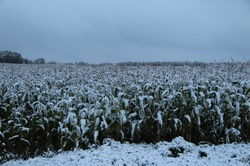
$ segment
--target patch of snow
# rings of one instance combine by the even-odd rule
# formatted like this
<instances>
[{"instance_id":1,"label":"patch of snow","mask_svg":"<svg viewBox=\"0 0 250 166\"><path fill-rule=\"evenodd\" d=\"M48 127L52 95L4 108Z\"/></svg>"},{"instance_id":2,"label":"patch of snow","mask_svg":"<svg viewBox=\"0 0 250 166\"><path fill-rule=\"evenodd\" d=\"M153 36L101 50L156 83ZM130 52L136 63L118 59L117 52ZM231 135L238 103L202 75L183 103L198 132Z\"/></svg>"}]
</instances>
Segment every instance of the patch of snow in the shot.
<instances>
[{"instance_id":1,"label":"patch of snow","mask_svg":"<svg viewBox=\"0 0 250 166\"><path fill-rule=\"evenodd\" d=\"M41 166L45 165L50 166L64 166L68 165L75 166L81 165L88 166L96 166L103 165L101 166L116 165L143 165L147 166L151 165L155 166L157 165L161 166L165 165L172 166L180 165L205 166L222 166L226 165L233 166L245 166L250 164L250 152L249 154L250 144L237 144L209 145L205 144L197 146L191 143L186 141L181 137L177 137L171 142L161 142L154 144L133 144L125 143L121 144L120 142L114 141L109 139L105 141L104 145L94 148L94 147L88 150L76 150L55 155L51 158L39 157L32 158L25 161L21 160L14 160L4 163L3 166ZM173 157L173 151L170 150L176 148L177 150L182 149L184 150L178 153L178 157Z\"/></svg>"},{"instance_id":2,"label":"patch of snow","mask_svg":"<svg viewBox=\"0 0 250 166\"><path fill-rule=\"evenodd\" d=\"M107 130L108 129L108 125L105 119L104 115L102 115L102 124L103 124L105 129Z\"/></svg>"},{"instance_id":3,"label":"patch of snow","mask_svg":"<svg viewBox=\"0 0 250 166\"><path fill-rule=\"evenodd\" d=\"M185 118L189 121L187 122L191 123L191 119L189 115L185 115Z\"/></svg>"},{"instance_id":4,"label":"patch of snow","mask_svg":"<svg viewBox=\"0 0 250 166\"><path fill-rule=\"evenodd\" d=\"M160 111L158 111L157 116L158 121L161 126L163 125L162 114L162 112Z\"/></svg>"},{"instance_id":5,"label":"patch of snow","mask_svg":"<svg viewBox=\"0 0 250 166\"><path fill-rule=\"evenodd\" d=\"M126 123L127 119L125 113L126 115L126 111L124 110L120 110L120 116L119 117L121 125L125 123Z\"/></svg>"},{"instance_id":6,"label":"patch of snow","mask_svg":"<svg viewBox=\"0 0 250 166\"><path fill-rule=\"evenodd\" d=\"M97 138L99 134L99 131L95 131L94 134L94 142L97 142Z\"/></svg>"},{"instance_id":7,"label":"patch of snow","mask_svg":"<svg viewBox=\"0 0 250 166\"><path fill-rule=\"evenodd\" d=\"M223 114L218 106L215 106L216 111L217 109L217 114L219 115L220 119L220 124L223 124L224 122L224 117L223 119L224 113Z\"/></svg>"},{"instance_id":8,"label":"patch of snow","mask_svg":"<svg viewBox=\"0 0 250 166\"><path fill-rule=\"evenodd\" d=\"M136 128L136 123L132 123L131 135L133 139L134 134L135 126Z\"/></svg>"},{"instance_id":9,"label":"patch of snow","mask_svg":"<svg viewBox=\"0 0 250 166\"><path fill-rule=\"evenodd\" d=\"M87 123L86 119L81 119L80 122L80 127L82 132L82 136L84 136L84 135L89 129L90 128L86 127Z\"/></svg>"}]
</instances>

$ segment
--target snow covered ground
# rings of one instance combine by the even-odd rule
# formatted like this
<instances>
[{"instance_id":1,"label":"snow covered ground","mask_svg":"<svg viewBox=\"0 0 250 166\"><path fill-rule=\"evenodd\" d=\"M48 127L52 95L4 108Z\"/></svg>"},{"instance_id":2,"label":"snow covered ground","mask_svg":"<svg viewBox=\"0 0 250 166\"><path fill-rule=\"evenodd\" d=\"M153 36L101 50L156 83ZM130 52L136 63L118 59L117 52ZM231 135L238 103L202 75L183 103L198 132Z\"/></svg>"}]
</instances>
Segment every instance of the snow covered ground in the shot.
<instances>
[{"instance_id":1,"label":"snow covered ground","mask_svg":"<svg viewBox=\"0 0 250 166\"><path fill-rule=\"evenodd\" d=\"M140 165L138 166L155 165L162 166L166 165L170 166L195 165L204 166L202 165L217 166L225 165L230 166L238 165L236 166L246 166L250 165L250 144L226 144L217 146L204 144L204 145L197 146L191 143L185 141L182 137L178 137L171 142L160 142L156 144L132 144L126 143L122 144L112 140L106 140L105 144L97 148L92 148L88 150L76 150L68 152L64 152L56 155L50 158L38 157L24 161L20 160L12 161L3 164L3 166L67 166L65 165L74 166L97 166L116 165L120 166Z\"/></svg>"}]
</instances>

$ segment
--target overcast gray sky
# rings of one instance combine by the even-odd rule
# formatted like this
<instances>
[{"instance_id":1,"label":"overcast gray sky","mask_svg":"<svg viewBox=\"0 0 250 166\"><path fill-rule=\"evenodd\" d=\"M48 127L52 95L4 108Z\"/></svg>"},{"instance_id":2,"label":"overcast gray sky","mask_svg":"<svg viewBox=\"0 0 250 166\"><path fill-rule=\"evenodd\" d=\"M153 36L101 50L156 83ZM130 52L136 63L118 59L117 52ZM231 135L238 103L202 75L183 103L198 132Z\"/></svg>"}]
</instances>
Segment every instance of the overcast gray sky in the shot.
<instances>
[{"instance_id":1,"label":"overcast gray sky","mask_svg":"<svg viewBox=\"0 0 250 166\"><path fill-rule=\"evenodd\" d=\"M23 57L33 60L42 57L47 61L66 62L72 62L81 61L92 63L134 61L202 61L206 62L219 61L229 61L232 59L239 61L250 60L250 0L69 0L0 0L0 50L9 50L21 53Z\"/></svg>"}]
</instances>

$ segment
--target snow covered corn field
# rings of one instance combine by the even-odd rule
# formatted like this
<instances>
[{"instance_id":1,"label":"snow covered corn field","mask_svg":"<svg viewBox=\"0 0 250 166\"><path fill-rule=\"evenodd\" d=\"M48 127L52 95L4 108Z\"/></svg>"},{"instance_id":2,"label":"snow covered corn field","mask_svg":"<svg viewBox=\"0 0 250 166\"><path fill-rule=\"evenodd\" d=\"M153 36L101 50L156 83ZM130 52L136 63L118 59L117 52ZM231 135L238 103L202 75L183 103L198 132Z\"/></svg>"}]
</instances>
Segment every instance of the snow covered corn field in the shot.
<instances>
[{"instance_id":1,"label":"snow covered corn field","mask_svg":"<svg viewBox=\"0 0 250 166\"><path fill-rule=\"evenodd\" d=\"M107 138L122 142L139 143L156 143L160 141L171 141L177 137L182 136L186 141L198 144L222 144L236 142L250 142L250 62L240 63L231 63L218 63L198 65L136 66L122 66L109 64L105 65L22 65L0 64L0 163L17 158L25 159L43 154L48 151L56 152L77 149L87 149L92 145L101 146Z\"/></svg>"}]
</instances>

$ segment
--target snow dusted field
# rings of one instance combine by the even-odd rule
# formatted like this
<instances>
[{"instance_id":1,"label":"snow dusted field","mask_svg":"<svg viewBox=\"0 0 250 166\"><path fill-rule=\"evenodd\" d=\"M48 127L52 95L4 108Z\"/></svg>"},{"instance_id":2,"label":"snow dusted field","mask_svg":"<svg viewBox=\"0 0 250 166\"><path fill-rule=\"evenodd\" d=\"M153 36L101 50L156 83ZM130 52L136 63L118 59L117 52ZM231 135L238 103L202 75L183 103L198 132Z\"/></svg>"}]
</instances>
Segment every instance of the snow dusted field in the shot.
<instances>
[{"instance_id":1,"label":"snow dusted field","mask_svg":"<svg viewBox=\"0 0 250 166\"><path fill-rule=\"evenodd\" d=\"M24 161L22 160L10 161L2 165L5 166L64 166L68 165L73 166L96 166L117 165L122 166L137 165L142 166L155 165L162 166L166 165L171 166L185 165L196 166L220 166L224 165L231 166L245 166L250 165L250 144L236 144L210 145L206 144L198 146L185 141L182 137L177 137L171 142L161 142L154 144L136 144L122 143L107 139L105 144L97 148L93 148L88 150L76 150L55 155L49 154L52 158L38 157Z\"/></svg>"},{"instance_id":2,"label":"snow dusted field","mask_svg":"<svg viewBox=\"0 0 250 166\"><path fill-rule=\"evenodd\" d=\"M122 66L109 64L101 65L26 65L0 64L0 165L8 166L45 165L127 165L237 165L250 165L250 144L244 143L250 141L250 62L243 63L218 63L202 65L180 65L146 66L142 65L134 66ZM14 159L29 159L24 161Z\"/></svg>"}]
</instances>

